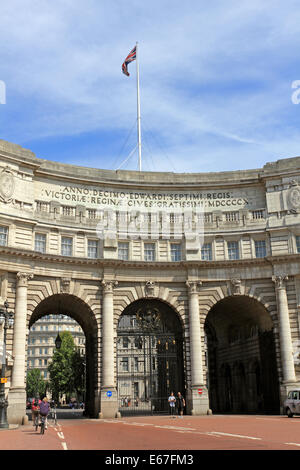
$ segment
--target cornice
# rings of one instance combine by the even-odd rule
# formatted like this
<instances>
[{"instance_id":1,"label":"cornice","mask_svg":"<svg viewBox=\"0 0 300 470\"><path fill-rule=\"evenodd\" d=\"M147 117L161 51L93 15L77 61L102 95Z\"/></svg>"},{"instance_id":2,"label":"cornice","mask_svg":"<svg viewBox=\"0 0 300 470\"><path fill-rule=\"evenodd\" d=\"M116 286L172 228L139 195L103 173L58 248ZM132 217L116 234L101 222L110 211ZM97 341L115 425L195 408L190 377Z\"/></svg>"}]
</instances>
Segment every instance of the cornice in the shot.
<instances>
[{"instance_id":1,"label":"cornice","mask_svg":"<svg viewBox=\"0 0 300 470\"><path fill-rule=\"evenodd\" d=\"M208 269L215 268L241 268L244 266L268 266L280 263L282 264L293 261L300 262L300 253L290 254L284 255L268 256L264 258L255 258L232 260L216 260L212 261L192 260L184 260L175 262L167 261L128 261L116 259L93 259L82 257L69 257L60 255L45 253L40 253L29 250L24 250L11 247L0 247L0 256L3 255L14 257L15 259L24 259L34 262L39 261L43 262L58 263L70 265L101 267L128 268L143 268L148 271L152 269L178 269L182 268L186 270L190 268Z\"/></svg>"}]
</instances>

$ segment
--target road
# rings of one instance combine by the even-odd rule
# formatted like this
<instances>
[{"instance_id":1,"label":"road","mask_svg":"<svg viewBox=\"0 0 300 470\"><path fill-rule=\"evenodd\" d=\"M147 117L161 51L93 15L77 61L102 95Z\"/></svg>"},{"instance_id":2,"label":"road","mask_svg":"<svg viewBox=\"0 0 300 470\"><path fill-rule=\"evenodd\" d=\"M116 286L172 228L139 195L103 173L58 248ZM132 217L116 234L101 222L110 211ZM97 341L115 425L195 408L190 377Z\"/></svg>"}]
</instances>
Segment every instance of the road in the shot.
<instances>
[{"instance_id":1,"label":"road","mask_svg":"<svg viewBox=\"0 0 300 470\"><path fill-rule=\"evenodd\" d=\"M13 429L0 431L0 450L100 450L107 451L108 456L114 455L111 451L128 451L155 450L174 451L179 450L188 452L195 450L280 450L284 451L300 450L300 417L288 418L284 416L257 416L233 415L188 416L174 418L167 416L129 417L118 419L88 419L81 417L81 412L69 410L68 415L71 419L65 419L67 414L61 414L56 426L50 419L48 428L44 436L34 431L31 420L27 425Z\"/></svg>"}]
</instances>

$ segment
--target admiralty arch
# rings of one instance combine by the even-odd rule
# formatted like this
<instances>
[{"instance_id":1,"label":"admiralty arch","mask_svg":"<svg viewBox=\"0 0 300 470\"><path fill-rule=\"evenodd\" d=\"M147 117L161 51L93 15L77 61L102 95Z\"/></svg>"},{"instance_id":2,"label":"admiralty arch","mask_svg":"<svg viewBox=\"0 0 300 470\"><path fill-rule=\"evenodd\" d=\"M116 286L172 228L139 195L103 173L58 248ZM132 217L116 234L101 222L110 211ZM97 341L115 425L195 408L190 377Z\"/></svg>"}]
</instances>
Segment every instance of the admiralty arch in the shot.
<instances>
[{"instance_id":1,"label":"admiralty arch","mask_svg":"<svg viewBox=\"0 0 300 470\"><path fill-rule=\"evenodd\" d=\"M112 418L130 413L165 413L168 393L180 391L186 398L186 413L195 415L211 413L282 413L284 400L289 390L300 383L300 157L282 159L265 164L262 168L227 172L178 174L170 173L102 170L64 164L39 158L28 149L0 140L0 308L13 312L14 324L6 329L6 348L4 348L4 327L0 325L0 345L6 368L5 396L8 402L8 423L24 423L26 398L25 390L29 331L37 320L51 314L67 315L77 321L85 334L86 354L86 407L91 418Z\"/></svg>"}]
</instances>

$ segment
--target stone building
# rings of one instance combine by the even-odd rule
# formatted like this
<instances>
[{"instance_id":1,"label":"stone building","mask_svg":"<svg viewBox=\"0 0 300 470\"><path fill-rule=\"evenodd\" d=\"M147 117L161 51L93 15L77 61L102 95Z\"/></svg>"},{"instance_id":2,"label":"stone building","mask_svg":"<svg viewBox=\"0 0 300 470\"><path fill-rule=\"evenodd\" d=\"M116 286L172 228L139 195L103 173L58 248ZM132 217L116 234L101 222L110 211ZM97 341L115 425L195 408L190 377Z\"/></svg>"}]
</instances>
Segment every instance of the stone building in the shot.
<instances>
[{"instance_id":1,"label":"stone building","mask_svg":"<svg viewBox=\"0 0 300 470\"><path fill-rule=\"evenodd\" d=\"M299 357L300 330L300 157L283 159L254 170L186 174L100 170L58 163L38 158L30 151L0 140L0 303L7 299L14 316L14 326L7 331L7 375L8 417L10 423L21 423L25 415L25 380L28 355L28 333L34 322L54 312L69 316L79 323L86 338L86 364L87 411L91 417L113 417L125 414L128 408L133 412L166 412L165 402L170 391L181 391L186 399L188 414L205 414L209 412L250 413L280 413L288 390L300 383Z\"/></svg>"}]
</instances>

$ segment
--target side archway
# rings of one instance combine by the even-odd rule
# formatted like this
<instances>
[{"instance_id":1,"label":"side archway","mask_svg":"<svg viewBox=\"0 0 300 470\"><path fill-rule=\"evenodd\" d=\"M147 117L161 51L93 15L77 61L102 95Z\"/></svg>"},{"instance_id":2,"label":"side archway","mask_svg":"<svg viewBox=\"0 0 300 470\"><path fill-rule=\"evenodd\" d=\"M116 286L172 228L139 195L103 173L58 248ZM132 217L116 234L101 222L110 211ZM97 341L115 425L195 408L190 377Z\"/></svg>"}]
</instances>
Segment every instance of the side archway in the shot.
<instances>
[{"instance_id":1,"label":"side archway","mask_svg":"<svg viewBox=\"0 0 300 470\"><path fill-rule=\"evenodd\" d=\"M54 294L44 299L36 306L31 315L29 321L29 328L38 320L46 315L66 315L74 319L81 327L85 335L86 345L85 343L86 365L86 394L85 413L91 417L98 417L99 409L98 374L99 365L97 357L98 331L97 322L92 310L86 303L76 296L69 294Z\"/></svg>"},{"instance_id":2,"label":"side archway","mask_svg":"<svg viewBox=\"0 0 300 470\"><path fill-rule=\"evenodd\" d=\"M209 390L210 407L214 413L280 413L279 387L272 316L263 304L254 298L243 295L236 296L229 296L216 303L210 310L205 321L205 332L207 340L207 370Z\"/></svg>"}]
</instances>

